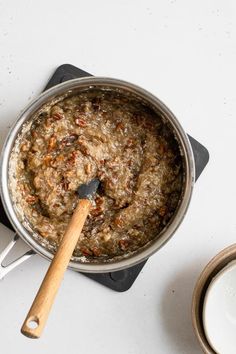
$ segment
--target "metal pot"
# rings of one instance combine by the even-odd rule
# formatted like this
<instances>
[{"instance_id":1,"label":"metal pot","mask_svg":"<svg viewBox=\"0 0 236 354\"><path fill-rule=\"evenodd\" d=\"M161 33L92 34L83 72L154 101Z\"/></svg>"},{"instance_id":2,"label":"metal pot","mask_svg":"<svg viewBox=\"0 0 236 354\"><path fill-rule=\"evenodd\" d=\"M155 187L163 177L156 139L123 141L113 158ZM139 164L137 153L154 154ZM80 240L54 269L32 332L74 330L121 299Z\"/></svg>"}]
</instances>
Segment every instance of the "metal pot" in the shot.
<instances>
[{"instance_id":1,"label":"metal pot","mask_svg":"<svg viewBox=\"0 0 236 354\"><path fill-rule=\"evenodd\" d=\"M9 160L12 148L17 137L22 128L23 124L30 120L33 115L43 105L65 94L79 91L89 87L103 87L125 91L138 97L148 104L161 114L164 120L168 122L178 141L183 158L184 168L184 183L181 201L174 215L169 223L156 238L133 254L117 258L107 263L83 263L75 257L72 258L69 267L74 270L83 272L100 273L115 271L130 267L143 261L149 257L159 249L169 240L183 220L189 204L195 179L195 170L193 152L187 136L179 122L170 110L157 98L145 90L137 86L124 81L103 77L88 77L68 81L53 87L43 93L29 104L20 115L10 131L3 147L1 157L1 176L0 180L1 186L1 197L6 212L14 228L19 236L38 254L50 260L53 258L53 252L42 246L22 224L16 214L10 193L8 184Z\"/></svg>"}]
</instances>

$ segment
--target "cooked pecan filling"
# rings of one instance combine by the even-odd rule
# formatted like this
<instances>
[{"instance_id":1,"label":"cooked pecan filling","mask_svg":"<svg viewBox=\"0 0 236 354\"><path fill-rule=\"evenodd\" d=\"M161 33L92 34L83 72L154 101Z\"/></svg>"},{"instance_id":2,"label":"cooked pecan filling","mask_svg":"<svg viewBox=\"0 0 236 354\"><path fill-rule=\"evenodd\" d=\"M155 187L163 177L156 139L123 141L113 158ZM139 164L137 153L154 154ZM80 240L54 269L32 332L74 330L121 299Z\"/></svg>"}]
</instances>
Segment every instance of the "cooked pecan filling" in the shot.
<instances>
[{"instance_id":1,"label":"cooked pecan filling","mask_svg":"<svg viewBox=\"0 0 236 354\"><path fill-rule=\"evenodd\" d=\"M134 97L128 97L119 92L91 89L86 92L66 98L40 112L35 118L30 130L23 136L20 146L20 152L17 157L17 187L18 199L25 216L34 230L52 244L57 246L63 235L74 209L78 202L76 191L80 184L89 182L92 178L99 178L101 183L89 215L74 253L78 256L109 258L136 250L155 238L168 223L176 210L181 194L183 182L183 165L178 143L169 127L158 114Z\"/></svg>"}]
</instances>

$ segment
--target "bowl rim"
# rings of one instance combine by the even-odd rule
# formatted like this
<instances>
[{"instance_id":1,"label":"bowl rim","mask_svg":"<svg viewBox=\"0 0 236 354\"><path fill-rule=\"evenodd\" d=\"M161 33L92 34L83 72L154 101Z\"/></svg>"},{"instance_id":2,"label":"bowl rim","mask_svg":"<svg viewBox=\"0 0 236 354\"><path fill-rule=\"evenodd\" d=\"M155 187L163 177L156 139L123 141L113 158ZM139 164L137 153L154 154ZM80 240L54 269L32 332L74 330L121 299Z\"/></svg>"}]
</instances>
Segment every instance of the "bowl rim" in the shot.
<instances>
[{"instance_id":1,"label":"bowl rim","mask_svg":"<svg viewBox=\"0 0 236 354\"><path fill-rule=\"evenodd\" d=\"M203 323L203 305L206 292L213 278L228 264L232 261L236 260L236 243L225 248L218 253L209 261L200 274L198 278L193 291L192 300L191 312L192 318L192 324L195 334L202 349L206 354L217 354L208 341L204 330Z\"/></svg>"}]
</instances>

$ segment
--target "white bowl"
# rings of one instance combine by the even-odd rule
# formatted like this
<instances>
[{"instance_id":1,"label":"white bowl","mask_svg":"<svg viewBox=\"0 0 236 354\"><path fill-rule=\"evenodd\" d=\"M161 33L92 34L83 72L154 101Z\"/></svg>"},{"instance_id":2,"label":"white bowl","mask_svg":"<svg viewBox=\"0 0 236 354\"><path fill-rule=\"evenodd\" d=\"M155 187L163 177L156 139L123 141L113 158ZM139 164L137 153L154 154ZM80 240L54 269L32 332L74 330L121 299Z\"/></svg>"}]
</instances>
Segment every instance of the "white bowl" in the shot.
<instances>
[{"instance_id":1,"label":"white bowl","mask_svg":"<svg viewBox=\"0 0 236 354\"><path fill-rule=\"evenodd\" d=\"M212 280L206 292L203 308L203 324L206 336L209 343L215 351L216 353L223 354L236 354L236 261L232 261L219 272Z\"/></svg>"}]
</instances>

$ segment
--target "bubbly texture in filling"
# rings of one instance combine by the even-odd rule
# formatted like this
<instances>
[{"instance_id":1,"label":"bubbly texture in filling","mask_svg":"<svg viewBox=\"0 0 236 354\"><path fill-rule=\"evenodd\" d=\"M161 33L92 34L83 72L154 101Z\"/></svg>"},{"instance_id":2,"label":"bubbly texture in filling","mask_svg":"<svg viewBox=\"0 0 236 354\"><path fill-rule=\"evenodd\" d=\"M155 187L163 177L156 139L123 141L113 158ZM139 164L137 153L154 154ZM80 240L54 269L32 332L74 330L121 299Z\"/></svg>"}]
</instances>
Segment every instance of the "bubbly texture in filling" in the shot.
<instances>
[{"instance_id":1,"label":"bubbly texture in filling","mask_svg":"<svg viewBox=\"0 0 236 354\"><path fill-rule=\"evenodd\" d=\"M101 182L89 214L74 252L75 256L85 256L89 259L105 259L135 251L156 237L171 219L180 199L183 182L183 164L178 144L169 127L157 113L136 98L115 91L91 89L86 92L82 92L65 98L53 105L47 106L36 115L29 131L25 133L20 142L20 148L17 158L16 173L17 183L14 191L18 196L17 201L33 230L55 247L59 244L79 199L76 191L82 183L86 183L97 177Z\"/></svg>"}]
</instances>

